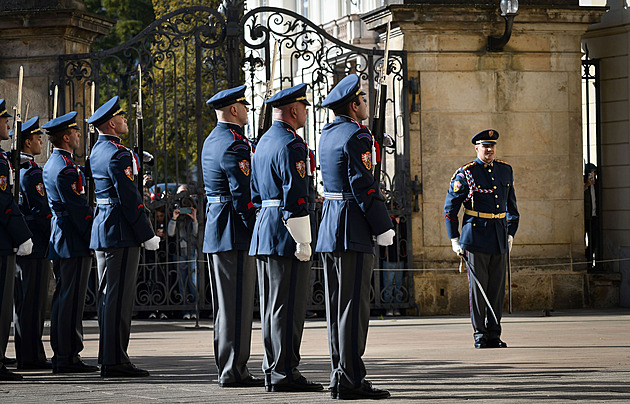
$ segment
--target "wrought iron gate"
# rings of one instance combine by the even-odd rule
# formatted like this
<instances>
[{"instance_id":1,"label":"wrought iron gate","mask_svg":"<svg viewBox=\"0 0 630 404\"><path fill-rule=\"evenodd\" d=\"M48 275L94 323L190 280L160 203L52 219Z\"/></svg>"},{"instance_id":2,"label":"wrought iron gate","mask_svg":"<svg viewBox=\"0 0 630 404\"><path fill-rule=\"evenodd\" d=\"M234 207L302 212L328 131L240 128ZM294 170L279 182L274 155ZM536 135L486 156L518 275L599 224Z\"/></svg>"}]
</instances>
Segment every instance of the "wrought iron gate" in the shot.
<instances>
[{"instance_id":1,"label":"wrought iron gate","mask_svg":"<svg viewBox=\"0 0 630 404\"><path fill-rule=\"evenodd\" d=\"M275 41L280 46L274 86L275 91L300 83L308 84L313 103L306 126L301 133L311 148L317 153L318 137L324 124L332 120L334 116L320 104L336 82L349 73L358 73L369 93L370 105L374 105L376 71L384 56L382 50L358 48L336 39L302 16L284 9L262 7L245 12L243 0L225 0L219 10L198 6L183 8L165 15L128 42L115 48L95 53L60 56L60 83L61 105L79 112L79 119L90 116L90 84L95 83L97 105L118 94L131 122L135 122L134 104L138 98L138 64L142 67L142 83L144 126L144 149L156 157L155 165L145 169L146 180L145 196L156 231L164 236L164 242L156 254L148 252L144 255L138 275L136 307L137 311L212 310L206 259L201 251L205 208L205 199L199 158L204 139L216 123L214 114L205 107L205 100L220 90L246 82L250 104L250 117L246 132L250 138L254 137L266 81L270 79L272 54ZM397 241L393 247L377 251L376 267L394 269L399 271L374 272L371 307L400 309L414 306L412 275L402 269L411 267L411 228L410 224L411 204L409 169L409 142L406 52L390 51L387 114L387 131L396 141L394 147L387 148L381 179L391 214L396 223ZM309 310L324 310L324 286L319 261L314 256ZM196 208L198 233L192 221L169 235L168 224L176 204ZM133 143L136 131L131 124L128 144ZM83 159L89 149L76 150L78 160ZM87 306L94 305L95 295L92 286ZM88 134L88 126L84 122L83 133Z\"/></svg>"}]
</instances>

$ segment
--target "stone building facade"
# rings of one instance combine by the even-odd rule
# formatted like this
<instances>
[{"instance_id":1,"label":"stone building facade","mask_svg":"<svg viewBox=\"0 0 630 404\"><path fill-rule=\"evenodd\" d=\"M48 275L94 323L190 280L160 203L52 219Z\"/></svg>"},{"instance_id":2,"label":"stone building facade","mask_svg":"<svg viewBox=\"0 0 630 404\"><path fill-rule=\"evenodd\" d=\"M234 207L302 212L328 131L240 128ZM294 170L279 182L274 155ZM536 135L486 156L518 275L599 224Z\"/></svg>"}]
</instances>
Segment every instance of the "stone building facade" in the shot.
<instances>
[{"instance_id":1,"label":"stone building facade","mask_svg":"<svg viewBox=\"0 0 630 404\"><path fill-rule=\"evenodd\" d=\"M512 255L513 310L615 305L619 290L601 284L578 263L584 261L581 101L581 40L589 25L598 22L604 9L578 6L578 1L522 1L514 23L512 37L502 52L486 51L488 36L503 33L504 25L498 10L498 2L476 2L474 6L459 1L423 0L380 8L362 17L369 27L382 32L387 21L392 21L397 33L392 42L393 48L408 50L409 77L416 77L419 84L418 111L411 114L411 178L417 175L422 184L420 210L413 215L413 245L416 299L422 313L441 314L468 311L467 278L456 271L457 263L445 230L443 207L450 177L458 167L474 159L475 153L470 141L472 134L487 128L494 128L502 134L497 149L497 157L513 165L521 220Z\"/></svg>"}]
</instances>

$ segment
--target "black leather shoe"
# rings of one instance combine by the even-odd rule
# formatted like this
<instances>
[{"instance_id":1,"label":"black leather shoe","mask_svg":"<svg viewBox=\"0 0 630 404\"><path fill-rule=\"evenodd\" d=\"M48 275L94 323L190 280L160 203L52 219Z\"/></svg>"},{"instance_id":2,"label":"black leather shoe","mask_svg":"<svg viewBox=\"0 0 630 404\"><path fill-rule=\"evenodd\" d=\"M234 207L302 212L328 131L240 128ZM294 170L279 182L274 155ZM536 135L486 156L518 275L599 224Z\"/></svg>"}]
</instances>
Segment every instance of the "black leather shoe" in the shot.
<instances>
[{"instance_id":1,"label":"black leather shoe","mask_svg":"<svg viewBox=\"0 0 630 404\"><path fill-rule=\"evenodd\" d=\"M481 339L477 339L474 344L474 347L478 349L481 348L487 348L487 340L484 338L479 338Z\"/></svg>"},{"instance_id":2,"label":"black leather shoe","mask_svg":"<svg viewBox=\"0 0 630 404\"><path fill-rule=\"evenodd\" d=\"M303 376L298 377L300 378L288 383L266 385L266 392L307 392L320 391L324 389L322 384L309 381Z\"/></svg>"},{"instance_id":3,"label":"black leather shoe","mask_svg":"<svg viewBox=\"0 0 630 404\"><path fill-rule=\"evenodd\" d=\"M54 374L69 373L85 373L96 372L99 370L98 366L93 365L89 365L82 361L81 361L68 365L60 366L56 366L51 369Z\"/></svg>"},{"instance_id":4,"label":"black leather shoe","mask_svg":"<svg viewBox=\"0 0 630 404\"><path fill-rule=\"evenodd\" d=\"M11 365L12 365L16 364L17 360L14 358L10 358L4 357L1 361L2 364L6 366Z\"/></svg>"},{"instance_id":5,"label":"black leather shoe","mask_svg":"<svg viewBox=\"0 0 630 404\"><path fill-rule=\"evenodd\" d=\"M364 380L360 387L352 389L346 388L340 385L338 387L337 398L344 400L367 399L385 399L390 397L391 395L388 390L379 389L372 387L371 382Z\"/></svg>"},{"instance_id":6,"label":"black leather shoe","mask_svg":"<svg viewBox=\"0 0 630 404\"><path fill-rule=\"evenodd\" d=\"M233 387L261 387L265 386L264 378L257 378L250 375L246 378L238 382L231 382L219 383L219 386L228 388Z\"/></svg>"},{"instance_id":7,"label":"black leather shoe","mask_svg":"<svg viewBox=\"0 0 630 404\"><path fill-rule=\"evenodd\" d=\"M53 367L52 362L48 361L42 361L40 362L32 362L22 363L17 365L17 369L24 370L42 370L53 369Z\"/></svg>"},{"instance_id":8,"label":"black leather shoe","mask_svg":"<svg viewBox=\"0 0 630 404\"><path fill-rule=\"evenodd\" d=\"M487 348L507 348L507 344L501 340L497 338L496 339L492 339L488 340L487 344Z\"/></svg>"},{"instance_id":9,"label":"black leather shoe","mask_svg":"<svg viewBox=\"0 0 630 404\"><path fill-rule=\"evenodd\" d=\"M101 372L101 377L147 377L150 375L149 372L143 369L140 369L131 363L125 363L127 364L107 365L102 365Z\"/></svg>"},{"instance_id":10,"label":"black leather shoe","mask_svg":"<svg viewBox=\"0 0 630 404\"><path fill-rule=\"evenodd\" d=\"M327 389L330 391L331 399L336 399L338 398L338 394L337 385L330 387Z\"/></svg>"},{"instance_id":11,"label":"black leather shoe","mask_svg":"<svg viewBox=\"0 0 630 404\"><path fill-rule=\"evenodd\" d=\"M5 364L0 364L0 381L19 381L23 380L23 379L22 375L14 373L8 370L4 365Z\"/></svg>"}]
</instances>

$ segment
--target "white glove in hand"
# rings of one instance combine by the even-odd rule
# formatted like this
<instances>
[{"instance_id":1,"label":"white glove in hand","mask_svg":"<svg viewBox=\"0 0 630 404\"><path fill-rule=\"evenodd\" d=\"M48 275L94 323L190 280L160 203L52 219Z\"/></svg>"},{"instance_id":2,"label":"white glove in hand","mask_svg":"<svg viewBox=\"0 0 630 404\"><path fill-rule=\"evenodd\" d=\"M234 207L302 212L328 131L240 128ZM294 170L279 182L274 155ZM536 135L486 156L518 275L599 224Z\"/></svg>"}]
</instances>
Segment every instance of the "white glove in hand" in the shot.
<instances>
[{"instance_id":1,"label":"white glove in hand","mask_svg":"<svg viewBox=\"0 0 630 404\"><path fill-rule=\"evenodd\" d=\"M395 235L395 231L392 229L390 229L385 232L376 236L376 243L381 246L388 246L393 244L393 239Z\"/></svg>"},{"instance_id":2,"label":"white glove in hand","mask_svg":"<svg viewBox=\"0 0 630 404\"><path fill-rule=\"evenodd\" d=\"M152 163L154 159L154 156L148 152L147 151L143 151L143 155L142 157L143 163Z\"/></svg>"},{"instance_id":3,"label":"white glove in hand","mask_svg":"<svg viewBox=\"0 0 630 404\"><path fill-rule=\"evenodd\" d=\"M508 244L509 252L511 252L513 243L513 237L512 235L508 235Z\"/></svg>"},{"instance_id":4,"label":"white glove in hand","mask_svg":"<svg viewBox=\"0 0 630 404\"><path fill-rule=\"evenodd\" d=\"M296 249L295 254L296 258L301 261L309 261L311 257L311 250L310 243L297 243L296 245Z\"/></svg>"},{"instance_id":5,"label":"white glove in hand","mask_svg":"<svg viewBox=\"0 0 630 404\"><path fill-rule=\"evenodd\" d=\"M33 243L31 238L27 240L19 246L17 251L17 255L22 256L30 255L32 251Z\"/></svg>"},{"instance_id":6,"label":"white glove in hand","mask_svg":"<svg viewBox=\"0 0 630 404\"><path fill-rule=\"evenodd\" d=\"M156 250L159 248L160 238L159 236L155 235L152 238L144 242L144 248L151 251Z\"/></svg>"},{"instance_id":7,"label":"white glove in hand","mask_svg":"<svg viewBox=\"0 0 630 404\"><path fill-rule=\"evenodd\" d=\"M458 255L462 255L463 254L463 250L460 244L459 245L459 240L458 238L455 238L451 239L452 246L452 250Z\"/></svg>"}]
</instances>

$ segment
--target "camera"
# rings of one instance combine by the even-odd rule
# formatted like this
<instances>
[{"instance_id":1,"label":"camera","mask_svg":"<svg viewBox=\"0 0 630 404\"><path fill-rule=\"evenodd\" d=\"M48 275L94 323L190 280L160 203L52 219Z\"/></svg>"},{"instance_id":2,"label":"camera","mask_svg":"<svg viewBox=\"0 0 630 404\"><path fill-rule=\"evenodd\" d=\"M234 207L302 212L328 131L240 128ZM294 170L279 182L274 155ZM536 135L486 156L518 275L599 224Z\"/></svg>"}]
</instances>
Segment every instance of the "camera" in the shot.
<instances>
[{"instance_id":1,"label":"camera","mask_svg":"<svg viewBox=\"0 0 630 404\"><path fill-rule=\"evenodd\" d=\"M180 210L180 214L191 214L192 212L192 208L190 207L181 207Z\"/></svg>"}]
</instances>

